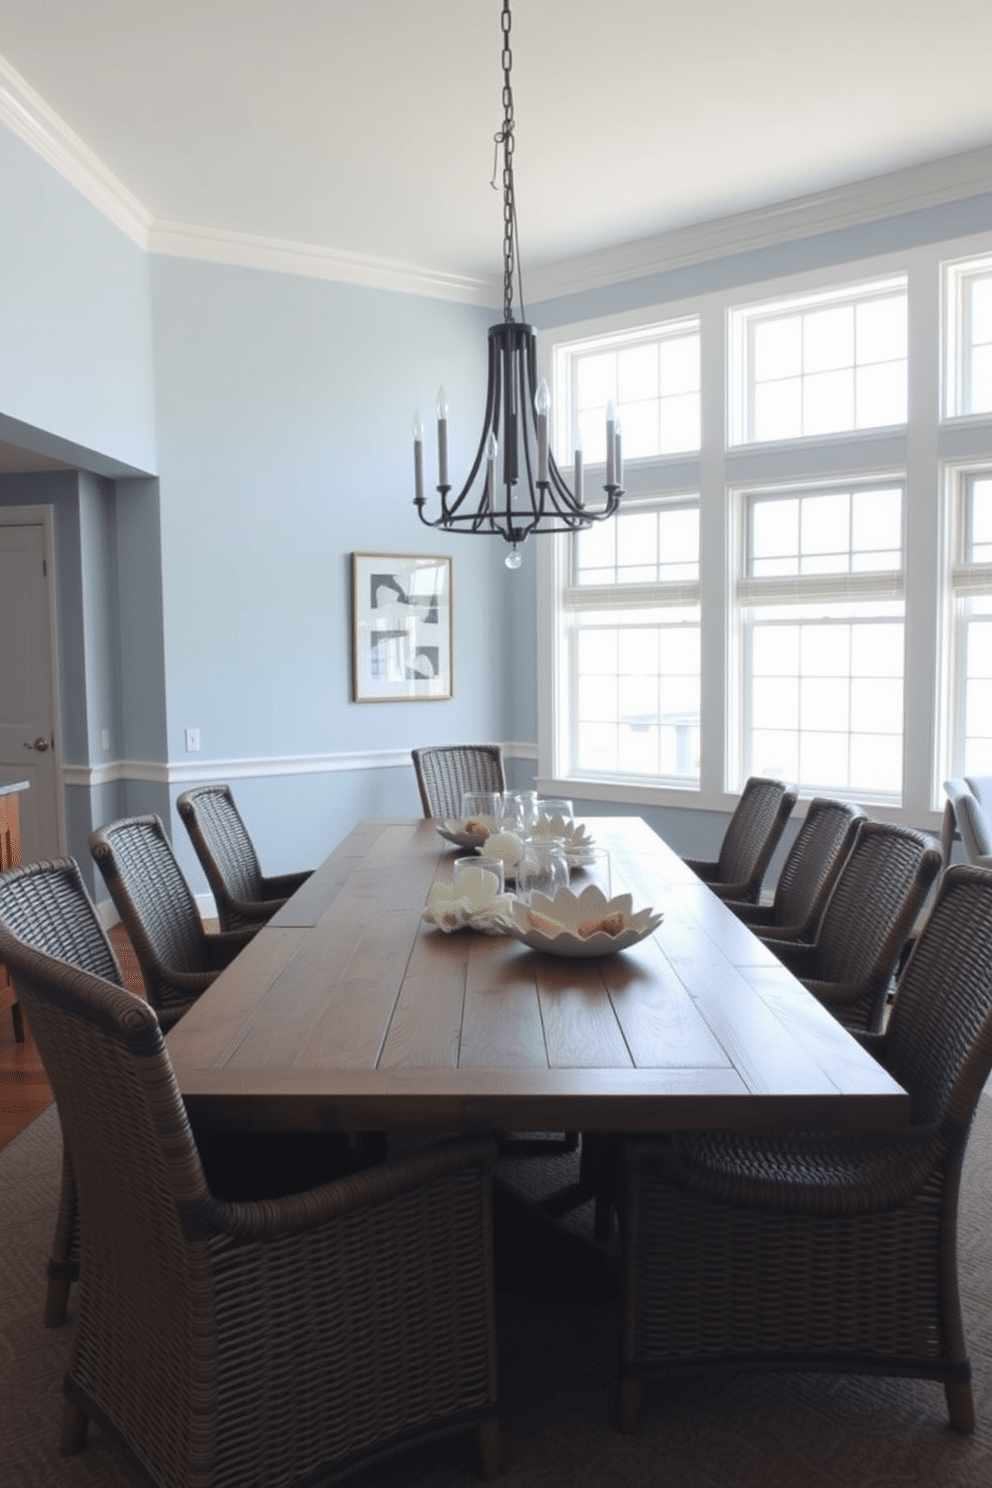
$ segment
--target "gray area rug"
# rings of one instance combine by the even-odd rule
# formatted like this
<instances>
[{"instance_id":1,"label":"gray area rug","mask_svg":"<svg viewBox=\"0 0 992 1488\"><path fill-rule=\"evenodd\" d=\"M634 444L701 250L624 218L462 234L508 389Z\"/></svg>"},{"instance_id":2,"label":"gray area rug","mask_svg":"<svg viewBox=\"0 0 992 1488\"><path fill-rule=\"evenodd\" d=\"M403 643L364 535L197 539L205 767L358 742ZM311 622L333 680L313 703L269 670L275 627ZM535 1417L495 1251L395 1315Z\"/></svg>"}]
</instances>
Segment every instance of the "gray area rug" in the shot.
<instances>
[{"instance_id":1,"label":"gray area rug","mask_svg":"<svg viewBox=\"0 0 992 1488\"><path fill-rule=\"evenodd\" d=\"M612 1421L617 1339L616 1308L507 1294L498 1298L499 1354L505 1485L509 1488L653 1488L661 1482L680 1488L832 1488L850 1483L872 1488L990 1488L992 1473L992 1099L984 1097L970 1145L963 1192L960 1255L966 1332L975 1372L976 1433L965 1439L948 1429L940 1384L826 1376L725 1376L721 1380L648 1387L644 1429L635 1437L620 1437ZM61 1145L56 1110L43 1112L0 1156L0 1482L7 1488L134 1488L135 1476L105 1436L92 1428L88 1448L72 1458L59 1456L60 1384L70 1342L72 1314L63 1330L42 1327L44 1273L57 1199ZM457 1438L432 1444L351 1478L357 1488L467 1488L476 1482L471 1439ZM501 1164L501 1170L530 1184L537 1169L556 1187L572 1158L544 1164ZM580 1211L571 1224L581 1227L590 1217Z\"/></svg>"}]
</instances>

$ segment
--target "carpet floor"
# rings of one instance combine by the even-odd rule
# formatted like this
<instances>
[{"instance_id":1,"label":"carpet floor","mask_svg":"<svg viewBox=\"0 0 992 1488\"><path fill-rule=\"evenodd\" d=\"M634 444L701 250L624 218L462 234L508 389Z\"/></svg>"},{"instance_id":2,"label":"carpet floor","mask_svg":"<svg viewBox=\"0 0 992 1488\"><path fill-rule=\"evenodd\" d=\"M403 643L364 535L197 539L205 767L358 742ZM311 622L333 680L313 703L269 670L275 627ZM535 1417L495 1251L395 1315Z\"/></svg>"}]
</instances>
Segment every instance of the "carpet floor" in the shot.
<instances>
[{"instance_id":1,"label":"carpet floor","mask_svg":"<svg viewBox=\"0 0 992 1488\"><path fill-rule=\"evenodd\" d=\"M634 1437L619 1436L612 1421L618 1327L614 1303L567 1303L509 1293L497 1299L504 1466L501 1481L511 1488L650 1488L662 1482L676 1488L935 1488L987 1488L992 1482L992 1098L983 1098L968 1154L962 1202L960 1257L965 1325L973 1366L978 1427L972 1437L957 1436L947 1425L942 1386L928 1382L808 1375L753 1376L729 1374L717 1381L648 1387L644 1428ZM42 1327L44 1273L57 1199L61 1141L54 1106L31 1123L0 1155L0 1481L8 1488L134 1488L136 1479L111 1442L95 1427L85 1451L65 1459L58 1454L61 1376L66 1362L72 1321L57 1331ZM355 1488L467 1488L477 1483L470 1437L430 1444L351 1478ZM547 1186L557 1187L571 1159L549 1159ZM502 1173L512 1181L523 1171L501 1163ZM579 1210L573 1228L589 1222L589 1215ZM530 1185L537 1163L529 1162L525 1181Z\"/></svg>"}]
</instances>

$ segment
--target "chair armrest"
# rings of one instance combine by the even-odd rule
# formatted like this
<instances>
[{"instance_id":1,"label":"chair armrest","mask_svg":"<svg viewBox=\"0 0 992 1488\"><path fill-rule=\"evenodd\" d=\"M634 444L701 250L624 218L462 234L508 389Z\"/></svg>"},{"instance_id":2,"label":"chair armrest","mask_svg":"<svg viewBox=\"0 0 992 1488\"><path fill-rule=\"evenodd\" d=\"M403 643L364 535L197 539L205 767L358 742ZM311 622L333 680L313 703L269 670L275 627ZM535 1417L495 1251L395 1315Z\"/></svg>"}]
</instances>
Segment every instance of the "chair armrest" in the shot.
<instances>
[{"instance_id":1,"label":"chair armrest","mask_svg":"<svg viewBox=\"0 0 992 1488\"><path fill-rule=\"evenodd\" d=\"M885 1031L876 1031L857 1029L848 1030L856 1040L880 1063L885 1064L886 1036Z\"/></svg>"},{"instance_id":2,"label":"chair armrest","mask_svg":"<svg viewBox=\"0 0 992 1488\"><path fill-rule=\"evenodd\" d=\"M155 977L159 984L192 1000L196 998L211 985L216 978L217 972L213 970L201 972L184 972L159 966L156 970Z\"/></svg>"},{"instance_id":3,"label":"chair armrest","mask_svg":"<svg viewBox=\"0 0 992 1488\"><path fill-rule=\"evenodd\" d=\"M823 981L812 978L804 979L804 984L825 1006L841 1008L862 1000L873 998L877 990L878 978L870 977L857 982L851 983Z\"/></svg>"},{"instance_id":4,"label":"chair armrest","mask_svg":"<svg viewBox=\"0 0 992 1488\"><path fill-rule=\"evenodd\" d=\"M760 936L764 945L796 976L802 979L808 978L815 968L816 945L803 941L781 940L774 936Z\"/></svg>"},{"instance_id":5,"label":"chair armrest","mask_svg":"<svg viewBox=\"0 0 992 1488\"><path fill-rule=\"evenodd\" d=\"M312 870L265 877L262 878L262 890L264 899L268 901L275 899L286 900L302 886L312 875Z\"/></svg>"},{"instance_id":6,"label":"chair armrest","mask_svg":"<svg viewBox=\"0 0 992 1488\"><path fill-rule=\"evenodd\" d=\"M717 876L719 865L716 861L707 861L685 858L683 863L705 882L712 882Z\"/></svg>"},{"instance_id":7,"label":"chair armrest","mask_svg":"<svg viewBox=\"0 0 992 1488\"><path fill-rule=\"evenodd\" d=\"M242 1242L296 1234L351 1212L378 1205L436 1179L475 1169L487 1175L496 1159L496 1145L490 1138L460 1139L438 1145L413 1156L388 1162L285 1198L247 1203L214 1201L213 1223L209 1227Z\"/></svg>"},{"instance_id":8,"label":"chair armrest","mask_svg":"<svg viewBox=\"0 0 992 1488\"><path fill-rule=\"evenodd\" d=\"M777 937L780 933L779 927L774 925L774 904L753 903L745 900L724 899L724 902L742 921L753 928L758 927L774 926L774 932Z\"/></svg>"},{"instance_id":9,"label":"chair armrest","mask_svg":"<svg viewBox=\"0 0 992 1488\"><path fill-rule=\"evenodd\" d=\"M252 926L229 931L204 933L204 946L206 958L213 969L218 971L227 967L231 962L252 940L261 926Z\"/></svg>"},{"instance_id":10,"label":"chair armrest","mask_svg":"<svg viewBox=\"0 0 992 1488\"><path fill-rule=\"evenodd\" d=\"M751 902L757 898L759 888L752 882L739 881L731 883L716 880L708 882L708 886L715 895L724 901L731 900L739 902Z\"/></svg>"},{"instance_id":11,"label":"chair armrest","mask_svg":"<svg viewBox=\"0 0 992 1488\"><path fill-rule=\"evenodd\" d=\"M931 1179L946 1152L946 1140L938 1128L927 1126L898 1131L762 1133L725 1132L677 1134L673 1146L633 1143L629 1152L630 1174L636 1183L639 1168L648 1162L662 1182L673 1182L720 1203L773 1212L829 1215L881 1213L910 1201Z\"/></svg>"}]
</instances>

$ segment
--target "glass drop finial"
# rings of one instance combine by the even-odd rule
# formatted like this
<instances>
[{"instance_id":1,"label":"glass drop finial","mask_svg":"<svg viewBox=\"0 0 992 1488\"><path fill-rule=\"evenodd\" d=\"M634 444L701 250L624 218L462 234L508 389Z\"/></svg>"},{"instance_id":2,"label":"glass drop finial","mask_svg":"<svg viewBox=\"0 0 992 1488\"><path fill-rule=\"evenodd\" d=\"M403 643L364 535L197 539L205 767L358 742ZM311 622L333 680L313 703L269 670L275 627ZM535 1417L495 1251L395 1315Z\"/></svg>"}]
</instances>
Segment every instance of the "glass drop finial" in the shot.
<instances>
[{"instance_id":1,"label":"glass drop finial","mask_svg":"<svg viewBox=\"0 0 992 1488\"><path fill-rule=\"evenodd\" d=\"M513 570L519 569L522 563L522 556L515 548L505 557L505 565L508 569Z\"/></svg>"}]
</instances>

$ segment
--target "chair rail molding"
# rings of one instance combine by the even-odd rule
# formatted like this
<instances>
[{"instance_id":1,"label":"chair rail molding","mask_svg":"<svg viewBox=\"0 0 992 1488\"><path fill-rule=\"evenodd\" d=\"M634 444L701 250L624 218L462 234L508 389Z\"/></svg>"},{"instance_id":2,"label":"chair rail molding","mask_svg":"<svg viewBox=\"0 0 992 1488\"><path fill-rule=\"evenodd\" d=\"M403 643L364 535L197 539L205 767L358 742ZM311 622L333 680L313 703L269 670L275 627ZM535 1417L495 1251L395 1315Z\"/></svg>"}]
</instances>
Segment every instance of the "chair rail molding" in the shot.
<instances>
[{"instance_id":1,"label":"chair rail molding","mask_svg":"<svg viewBox=\"0 0 992 1488\"><path fill-rule=\"evenodd\" d=\"M66 787L88 789L121 781L136 781L164 785L190 785L214 781L302 775L316 775L382 769L413 769L410 748L393 750L244 759L198 759L194 764L186 761L143 761L121 760L99 765L72 764L62 766L62 780ZM506 757L524 760L537 760L536 744L512 742L501 746Z\"/></svg>"}]
</instances>

